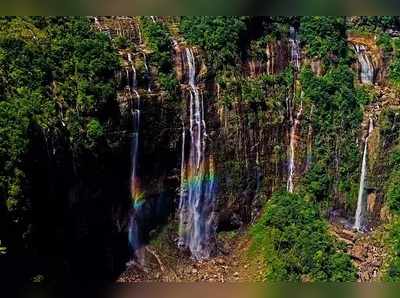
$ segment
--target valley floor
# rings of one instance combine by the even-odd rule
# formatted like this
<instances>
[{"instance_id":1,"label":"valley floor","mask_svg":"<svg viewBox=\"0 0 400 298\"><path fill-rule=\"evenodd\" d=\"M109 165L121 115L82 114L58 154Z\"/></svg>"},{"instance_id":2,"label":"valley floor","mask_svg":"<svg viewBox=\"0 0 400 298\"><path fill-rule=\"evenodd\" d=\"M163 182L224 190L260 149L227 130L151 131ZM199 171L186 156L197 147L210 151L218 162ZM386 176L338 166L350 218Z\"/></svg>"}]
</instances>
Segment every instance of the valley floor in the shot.
<instances>
[{"instance_id":1,"label":"valley floor","mask_svg":"<svg viewBox=\"0 0 400 298\"><path fill-rule=\"evenodd\" d=\"M257 281L262 280L262 265L248 262L247 253L250 242L246 233L241 234L221 233L219 239L218 247L219 252L217 256L205 261L198 261L194 260L174 247L174 243L170 243L165 247L161 248L156 245L149 245L146 249L146 266L142 267L135 265L130 266L119 278L118 282L125 283L147 281L174 282L197 282L201 281L212 282L236 282Z\"/></svg>"},{"instance_id":2,"label":"valley floor","mask_svg":"<svg viewBox=\"0 0 400 298\"><path fill-rule=\"evenodd\" d=\"M205 261L196 261L177 249L173 240L153 243L146 247L146 266L131 265L120 277L117 282L122 283L145 282L246 282L263 281L264 275L263 270L265 266L262 262L253 259L250 261L247 253L250 246L250 240L248 233L219 233L219 252L217 256ZM330 233L346 245L348 253L351 257L358 271L358 282L369 282L379 280L385 254L382 242L379 237L380 233L359 234L347 229L339 223L330 223Z\"/></svg>"}]
</instances>

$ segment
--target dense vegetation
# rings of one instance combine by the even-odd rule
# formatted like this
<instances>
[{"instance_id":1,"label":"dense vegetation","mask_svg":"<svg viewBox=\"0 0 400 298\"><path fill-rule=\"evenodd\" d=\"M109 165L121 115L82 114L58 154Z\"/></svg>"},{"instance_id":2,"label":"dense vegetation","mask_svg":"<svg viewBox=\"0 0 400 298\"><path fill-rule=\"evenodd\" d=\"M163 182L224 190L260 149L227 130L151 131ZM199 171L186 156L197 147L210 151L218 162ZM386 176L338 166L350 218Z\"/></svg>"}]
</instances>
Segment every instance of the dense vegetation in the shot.
<instances>
[{"instance_id":1,"label":"dense vegetation","mask_svg":"<svg viewBox=\"0 0 400 298\"><path fill-rule=\"evenodd\" d=\"M183 17L181 23L181 30L188 41L194 45L200 46L206 50L210 65L212 66L214 70L221 68L225 64L233 64L238 61L239 55L239 41L240 35L245 28L244 17L212 17L204 16L202 17Z\"/></svg>"},{"instance_id":2,"label":"dense vegetation","mask_svg":"<svg viewBox=\"0 0 400 298\"><path fill-rule=\"evenodd\" d=\"M34 257L48 253L38 231L47 226L60 247L65 245L63 237L68 237L69 243L93 243L85 252L88 257L99 240L112 268L116 253L105 242L126 242L125 200L128 194L132 115L123 114L117 106L122 93L131 91L129 71L125 77L122 58L127 52L132 55L141 100L140 153L141 194L157 212L163 212L162 199L175 208L179 190L182 122L186 120L182 112L186 99L185 79L179 82L175 70L175 45L197 47L206 67L196 60L197 70L203 73L197 78L203 97L207 131L207 150L213 151L218 179L218 211L234 218L225 221L227 230L257 223L249 229L252 242L250 257L263 260L264 279L272 281L352 281L356 279L355 270L341 243L336 242L328 232L327 214L335 207L350 219L354 215L358 190L363 130L359 129L368 106L376 100L374 86L361 86L357 81L356 58L348 44L348 33L377 37L376 42L382 53L383 68L388 72L381 76L396 96L400 86L400 39L392 33L400 28L398 17L202 17L162 18L138 17L131 23L139 26L141 43L130 40L123 35L117 37L95 31L91 19L75 17L2 17L0 23L0 259L28 252ZM386 245L389 253L385 278L394 281L400 280L400 188L399 110L391 106L375 118L379 132L375 146L376 156L370 158L368 170L379 178L370 178L370 191L374 191L391 214ZM288 176L289 140L294 114L299 114L299 126L295 136L295 194L283 192ZM291 65L289 33L298 32L303 63L299 69ZM155 220L147 209L146 225ZM45 221L41 217L52 212L50 218L56 222ZM321 71L317 74L311 63L316 61ZM72 213L77 214L76 222L67 220ZM26 272L30 281L37 272Z\"/></svg>"},{"instance_id":3,"label":"dense vegetation","mask_svg":"<svg viewBox=\"0 0 400 298\"><path fill-rule=\"evenodd\" d=\"M33 233L38 230L32 224L34 219L33 206L44 206L36 212L46 213L45 206L51 201L59 205L63 204L60 198L53 197L56 191L49 187L49 198L42 197L41 202L37 202L32 199L34 190L39 188L37 174L31 168L62 167L66 160L71 160L72 175L84 179L87 165L82 161L85 155L86 160L101 158L101 152L107 152L107 131L113 123L116 89L113 78L115 72L119 67L119 59L107 36L93 32L88 18L0 18L0 158L1 162L0 177L0 211L2 244L14 248L7 251L11 254L18 253L22 247L33 250ZM49 229L58 227L59 222L48 223ZM44 148L46 154L41 162L40 148ZM73 177L69 176L63 179L65 184ZM29 274L28 264L25 272ZM47 176L42 176L44 182Z\"/></svg>"},{"instance_id":4,"label":"dense vegetation","mask_svg":"<svg viewBox=\"0 0 400 298\"><path fill-rule=\"evenodd\" d=\"M262 255L266 265L265 279L272 281L354 281L356 275L349 256L343 253L340 247L328 233L327 224L320 216L315 206L299 195L284 192L274 194L267 203L261 217L258 222L252 229L253 242L252 253Z\"/></svg>"},{"instance_id":5,"label":"dense vegetation","mask_svg":"<svg viewBox=\"0 0 400 298\"><path fill-rule=\"evenodd\" d=\"M336 61L346 56L347 46L345 38L346 29L344 17L303 17L301 20L300 35L305 48L309 57L323 59L325 62Z\"/></svg>"},{"instance_id":6,"label":"dense vegetation","mask_svg":"<svg viewBox=\"0 0 400 298\"><path fill-rule=\"evenodd\" d=\"M1 99L0 103L1 123L0 127L1 137L0 159L5 162L0 171L0 195L2 203L6 202L9 211L15 211L15 221L19 222L20 211L25 210L29 204L24 195L24 182L29 174L24 172L24 158L33 134L40 133L46 138L50 150L57 150L50 147L58 137L65 138L77 161L84 150L93 150L91 154L96 154L96 146L104 136L109 115L104 112L110 105L116 94L112 79L113 73L118 68L118 59L107 37L102 34L95 34L91 29L89 21L84 18L61 19L57 18L2 18L0 25L0 65Z\"/></svg>"},{"instance_id":7,"label":"dense vegetation","mask_svg":"<svg viewBox=\"0 0 400 298\"><path fill-rule=\"evenodd\" d=\"M315 131L315 138L314 163L304 179L304 190L312 200L319 202L327 200L326 194L334 193L354 210L357 184L359 159L359 152L355 143L350 141L356 139L357 129L360 125L362 117L362 112L357 95L357 91L353 85L353 74L348 66L343 63L333 67L322 77L317 77L308 69L304 69L301 75L301 79L305 100L309 100L313 108L313 127Z\"/></svg>"}]
</instances>

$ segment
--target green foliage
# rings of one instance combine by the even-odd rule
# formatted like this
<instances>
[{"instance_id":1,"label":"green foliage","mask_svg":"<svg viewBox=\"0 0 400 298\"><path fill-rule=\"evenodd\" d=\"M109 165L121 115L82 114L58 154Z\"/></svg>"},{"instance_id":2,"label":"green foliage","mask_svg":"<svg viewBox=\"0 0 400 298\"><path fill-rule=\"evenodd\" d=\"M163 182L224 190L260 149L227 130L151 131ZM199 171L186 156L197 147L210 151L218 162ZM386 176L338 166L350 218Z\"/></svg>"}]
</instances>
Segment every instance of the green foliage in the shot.
<instances>
[{"instance_id":1,"label":"green foliage","mask_svg":"<svg viewBox=\"0 0 400 298\"><path fill-rule=\"evenodd\" d=\"M87 134L90 140L95 141L104 135L104 131L103 127L100 122L96 119L91 119L87 126Z\"/></svg>"},{"instance_id":2,"label":"green foliage","mask_svg":"<svg viewBox=\"0 0 400 298\"><path fill-rule=\"evenodd\" d=\"M306 195L317 201L330 200L330 195L334 189L338 191L344 202L351 206L355 195L353 190L358 177L358 172L360 153L354 141L356 137L362 118L362 103L366 101L367 94L360 90L356 90L353 84L353 74L350 68L346 64L340 63L338 65L330 68L324 76L316 77L309 68L304 68L299 76L304 92L304 100L310 101L314 108L312 120L314 134L313 155L313 163L311 168L304 178L302 188Z\"/></svg>"},{"instance_id":3,"label":"green foliage","mask_svg":"<svg viewBox=\"0 0 400 298\"><path fill-rule=\"evenodd\" d=\"M375 95L374 90L370 87L372 86L367 86L363 85L365 86L361 86L356 89L356 95L357 101L360 106L365 106L371 103L375 100Z\"/></svg>"},{"instance_id":4,"label":"green foliage","mask_svg":"<svg viewBox=\"0 0 400 298\"><path fill-rule=\"evenodd\" d=\"M162 89L166 91L170 94L174 94L177 92L177 88L179 85L179 83L176 77L175 73L171 73L167 74L161 72L160 74L159 72L158 80Z\"/></svg>"},{"instance_id":5,"label":"green foliage","mask_svg":"<svg viewBox=\"0 0 400 298\"><path fill-rule=\"evenodd\" d=\"M394 214L400 214L400 190L399 186L400 180L400 148L398 144L392 148L389 155L387 159L388 161L388 170L389 172L384 186L385 194L385 200L387 205ZM399 137L396 129L397 137L397 143Z\"/></svg>"},{"instance_id":6,"label":"green foliage","mask_svg":"<svg viewBox=\"0 0 400 298\"><path fill-rule=\"evenodd\" d=\"M164 91L163 96L170 100L166 103L172 105L170 108L177 108L176 102L177 95L179 91L178 87L179 85L173 65L173 57L172 38L166 26L163 22L154 22L148 17L140 17L141 26L146 45L148 45L151 51L148 56L149 64L158 70L157 80L162 91Z\"/></svg>"},{"instance_id":7,"label":"green foliage","mask_svg":"<svg viewBox=\"0 0 400 298\"><path fill-rule=\"evenodd\" d=\"M371 32L378 31L384 31L388 29L396 28L399 24L399 22L398 17L394 16L360 16L358 17L352 17L350 26L359 30Z\"/></svg>"},{"instance_id":8,"label":"green foliage","mask_svg":"<svg viewBox=\"0 0 400 298\"><path fill-rule=\"evenodd\" d=\"M316 160L312 165L312 166L306 174L303 181L303 187L309 199L318 202L320 202L327 199L327 194L330 194L331 186L333 182L332 176L326 174L326 160Z\"/></svg>"},{"instance_id":9,"label":"green foliage","mask_svg":"<svg viewBox=\"0 0 400 298\"><path fill-rule=\"evenodd\" d=\"M395 108L384 108L382 111L379 122L380 130L381 135L387 145L387 146L394 145L397 140L400 136L399 132L400 128L400 110Z\"/></svg>"},{"instance_id":10,"label":"green foliage","mask_svg":"<svg viewBox=\"0 0 400 298\"><path fill-rule=\"evenodd\" d=\"M113 42L116 48L123 49L127 48L129 44L127 39L123 36L117 36L117 37L113 39Z\"/></svg>"},{"instance_id":11,"label":"green foliage","mask_svg":"<svg viewBox=\"0 0 400 298\"><path fill-rule=\"evenodd\" d=\"M283 192L274 194L271 200L266 205L263 215L251 231L252 241L251 254L262 254L266 263L265 278L270 281L299 281L303 280L320 281L355 281L356 275L350 257L343 253L341 248L328 233L326 222L321 219L314 205L299 195Z\"/></svg>"},{"instance_id":12,"label":"green foliage","mask_svg":"<svg viewBox=\"0 0 400 298\"><path fill-rule=\"evenodd\" d=\"M49 17L0 18L0 180L0 204L5 204L10 213L10 217L14 222L23 223L20 217L28 210L29 202L24 183L29 173L24 173L24 164L33 134L40 134L48 141L64 135L67 140L66 150L70 150L75 157L88 149L94 156L93 141L103 134L111 116L104 113L115 99L116 91L113 76L119 65L119 60L107 35L93 32L89 20L82 17L61 18ZM79 170L79 163L74 167Z\"/></svg>"},{"instance_id":13,"label":"green foliage","mask_svg":"<svg viewBox=\"0 0 400 298\"><path fill-rule=\"evenodd\" d=\"M392 41L392 39L389 34L385 33L380 33L377 37L376 44L379 46L385 51L383 52L389 53L393 50Z\"/></svg>"},{"instance_id":14,"label":"green foliage","mask_svg":"<svg viewBox=\"0 0 400 298\"><path fill-rule=\"evenodd\" d=\"M168 30L163 23L159 22L154 22L148 17L142 17L140 18L143 35L147 45L151 48L152 52L150 56L150 62L158 67L160 72L167 74L171 72L172 68L173 59L172 58L172 40Z\"/></svg>"},{"instance_id":15,"label":"green foliage","mask_svg":"<svg viewBox=\"0 0 400 298\"><path fill-rule=\"evenodd\" d=\"M269 111L273 114L281 114L278 112L282 112L283 104L291 86L293 81L293 74L290 67L279 75L265 75L255 78L241 77L240 75L233 72L221 72L218 78L218 82L222 91L220 95L220 99L225 106L229 107L234 103L245 103L251 105L255 110L260 109Z\"/></svg>"},{"instance_id":16,"label":"green foliage","mask_svg":"<svg viewBox=\"0 0 400 298\"><path fill-rule=\"evenodd\" d=\"M392 43L393 49L394 49L396 54L399 54L400 50L400 38L398 37L396 37L392 39Z\"/></svg>"},{"instance_id":17,"label":"green foliage","mask_svg":"<svg viewBox=\"0 0 400 298\"><path fill-rule=\"evenodd\" d=\"M400 282L400 218L396 215L391 222L388 227L388 231L386 239L389 255L387 259L387 267L384 273L383 278L384 281L396 282Z\"/></svg>"},{"instance_id":18,"label":"green foliage","mask_svg":"<svg viewBox=\"0 0 400 298\"><path fill-rule=\"evenodd\" d=\"M391 39L391 45L394 50L394 54L391 60L389 67L389 80L395 88L400 88L400 38L396 37L396 38ZM390 39L390 37L387 38Z\"/></svg>"},{"instance_id":19,"label":"green foliage","mask_svg":"<svg viewBox=\"0 0 400 298\"><path fill-rule=\"evenodd\" d=\"M386 201L389 207L393 212L400 213L400 186L399 188L400 180L400 170L397 169L392 172L386 185L386 196L385 194ZM398 168L398 164L396 168Z\"/></svg>"},{"instance_id":20,"label":"green foliage","mask_svg":"<svg viewBox=\"0 0 400 298\"><path fill-rule=\"evenodd\" d=\"M400 88L400 55L397 54L392 60L389 67L389 79L392 84L397 88Z\"/></svg>"},{"instance_id":21,"label":"green foliage","mask_svg":"<svg viewBox=\"0 0 400 298\"><path fill-rule=\"evenodd\" d=\"M327 63L346 56L347 48L345 31L346 33L345 17L314 16L301 17L300 35L301 41L304 45L307 52L308 56L321 59Z\"/></svg>"},{"instance_id":22,"label":"green foliage","mask_svg":"<svg viewBox=\"0 0 400 298\"><path fill-rule=\"evenodd\" d=\"M232 17L226 16L217 17L205 16L195 17L182 17L180 27L185 37L191 44L200 46L207 52L207 56L210 64L214 70L221 68L226 64L234 65L239 55L239 41L241 32L246 28L244 20L244 17Z\"/></svg>"}]
</instances>

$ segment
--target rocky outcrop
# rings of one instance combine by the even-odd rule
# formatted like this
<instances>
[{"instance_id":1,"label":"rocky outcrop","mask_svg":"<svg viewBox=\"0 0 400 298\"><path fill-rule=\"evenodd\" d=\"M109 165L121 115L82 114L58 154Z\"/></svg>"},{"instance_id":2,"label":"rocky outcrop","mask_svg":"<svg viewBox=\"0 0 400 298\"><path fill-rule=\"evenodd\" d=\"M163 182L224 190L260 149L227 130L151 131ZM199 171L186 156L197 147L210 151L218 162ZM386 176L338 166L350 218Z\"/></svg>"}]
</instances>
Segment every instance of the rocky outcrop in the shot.
<instances>
[{"instance_id":1,"label":"rocky outcrop","mask_svg":"<svg viewBox=\"0 0 400 298\"><path fill-rule=\"evenodd\" d=\"M268 43L266 50L267 56L267 61L266 70L268 74L277 74L284 70L289 64L290 58L288 41L284 40L278 40L273 42Z\"/></svg>"},{"instance_id":2,"label":"rocky outcrop","mask_svg":"<svg viewBox=\"0 0 400 298\"><path fill-rule=\"evenodd\" d=\"M383 247L383 244L374 239L374 234L358 234L353 231L349 230L342 225L338 224L333 224L330 228L330 233L340 241L345 243L347 248L347 252L352 259L354 264L358 270L358 282L370 282L379 280L381 269L382 271L383 260L386 254Z\"/></svg>"},{"instance_id":3,"label":"rocky outcrop","mask_svg":"<svg viewBox=\"0 0 400 298\"><path fill-rule=\"evenodd\" d=\"M376 41L376 35L365 35L367 34L360 35L352 33L348 33L348 41L351 47L355 50L361 47L363 52L365 52L364 57L365 62L370 64L373 68L373 83L377 84L382 85L386 84L386 80L387 72L386 65L382 49L377 46ZM358 79L361 83L361 64L358 62L353 65L355 71L358 75Z\"/></svg>"},{"instance_id":4,"label":"rocky outcrop","mask_svg":"<svg viewBox=\"0 0 400 298\"><path fill-rule=\"evenodd\" d=\"M287 39L282 39L269 42L265 49L265 54L266 56L264 60L259 59L255 58L251 58L245 59L242 63L242 69L245 75L252 77L256 77L263 74L274 75L281 73L285 69L289 66L290 60L290 49L289 44Z\"/></svg>"}]
</instances>

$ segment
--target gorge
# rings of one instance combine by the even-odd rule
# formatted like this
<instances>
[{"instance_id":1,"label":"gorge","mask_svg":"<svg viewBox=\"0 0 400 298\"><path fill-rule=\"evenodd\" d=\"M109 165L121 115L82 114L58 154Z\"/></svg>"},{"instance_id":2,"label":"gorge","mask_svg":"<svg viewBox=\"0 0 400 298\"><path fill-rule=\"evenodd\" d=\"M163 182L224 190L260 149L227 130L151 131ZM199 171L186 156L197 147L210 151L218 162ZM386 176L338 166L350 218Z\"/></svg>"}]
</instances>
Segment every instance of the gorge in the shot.
<instances>
[{"instance_id":1,"label":"gorge","mask_svg":"<svg viewBox=\"0 0 400 298\"><path fill-rule=\"evenodd\" d=\"M8 277L24 284L69 281L220 281L367 281L400 279L397 269L400 196L396 186L400 180L399 165L400 60L397 34L400 30L400 20L396 17L237 17L100 16L96 17L73 17L3 18L0 27L0 156L3 165L0 174L0 259L5 273L16 265L27 269Z\"/></svg>"}]
</instances>

